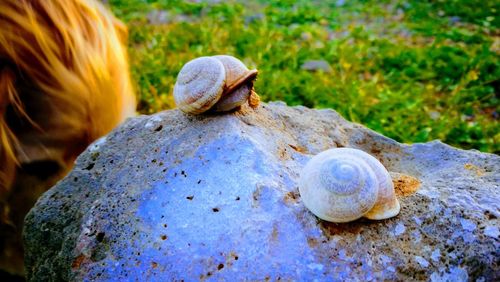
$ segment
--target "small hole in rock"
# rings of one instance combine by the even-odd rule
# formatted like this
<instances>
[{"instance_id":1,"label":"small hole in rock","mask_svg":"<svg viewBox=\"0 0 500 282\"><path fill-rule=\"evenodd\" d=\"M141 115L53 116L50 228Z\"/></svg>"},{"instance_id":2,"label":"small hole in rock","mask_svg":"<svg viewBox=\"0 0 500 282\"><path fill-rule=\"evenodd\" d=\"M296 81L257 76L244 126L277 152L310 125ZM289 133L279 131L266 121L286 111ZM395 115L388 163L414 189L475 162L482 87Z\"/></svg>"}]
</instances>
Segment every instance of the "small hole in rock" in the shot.
<instances>
[{"instance_id":1,"label":"small hole in rock","mask_svg":"<svg viewBox=\"0 0 500 282\"><path fill-rule=\"evenodd\" d=\"M162 130L163 126L161 125L160 125L154 130L157 132Z\"/></svg>"},{"instance_id":2,"label":"small hole in rock","mask_svg":"<svg viewBox=\"0 0 500 282\"><path fill-rule=\"evenodd\" d=\"M186 199L191 200L193 200L194 196L187 196Z\"/></svg>"},{"instance_id":3,"label":"small hole in rock","mask_svg":"<svg viewBox=\"0 0 500 282\"><path fill-rule=\"evenodd\" d=\"M105 234L104 232L99 232L96 237L96 239L98 242L102 242L104 238Z\"/></svg>"},{"instance_id":4,"label":"small hole in rock","mask_svg":"<svg viewBox=\"0 0 500 282\"><path fill-rule=\"evenodd\" d=\"M213 210L212 208L213 212L219 212L219 208L213 208Z\"/></svg>"},{"instance_id":5,"label":"small hole in rock","mask_svg":"<svg viewBox=\"0 0 500 282\"><path fill-rule=\"evenodd\" d=\"M218 265L218 270L220 270L224 268L224 263L223 265L222 263Z\"/></svg>"},{"instance_id":6,"label":"small hole in rock","mask_svg":"<svg viewBox=\"0 0 500 282\"><path fill-rule=\"evenodd\" d=\"M166 240L168 237L166 235L162 235L161 238L162 240Z\"/></svg>"}]
</instances>

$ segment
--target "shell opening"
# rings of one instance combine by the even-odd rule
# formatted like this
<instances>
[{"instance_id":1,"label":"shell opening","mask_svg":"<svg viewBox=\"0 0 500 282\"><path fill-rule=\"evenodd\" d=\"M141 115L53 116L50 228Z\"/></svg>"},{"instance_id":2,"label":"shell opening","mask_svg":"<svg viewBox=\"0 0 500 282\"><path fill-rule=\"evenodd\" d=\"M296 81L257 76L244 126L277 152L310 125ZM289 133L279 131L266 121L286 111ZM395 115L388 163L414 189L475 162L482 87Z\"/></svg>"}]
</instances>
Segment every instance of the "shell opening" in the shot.
<instances>
[{"instance_id":1,"label":"shell opening","mask_svg":"<svg viewBox=\"0 0 500 282\"><path fill-rule=\"evenodd\" d=\"M248 70L245 75L241 77L230 85L226 85L226 89L224 90L223 95L225 95L229 94L234 91L242 85L248 82L252 82L252 89L253 87L253 82L256 78L258 74L258 70Z\"/></svg>"}]
</instances>

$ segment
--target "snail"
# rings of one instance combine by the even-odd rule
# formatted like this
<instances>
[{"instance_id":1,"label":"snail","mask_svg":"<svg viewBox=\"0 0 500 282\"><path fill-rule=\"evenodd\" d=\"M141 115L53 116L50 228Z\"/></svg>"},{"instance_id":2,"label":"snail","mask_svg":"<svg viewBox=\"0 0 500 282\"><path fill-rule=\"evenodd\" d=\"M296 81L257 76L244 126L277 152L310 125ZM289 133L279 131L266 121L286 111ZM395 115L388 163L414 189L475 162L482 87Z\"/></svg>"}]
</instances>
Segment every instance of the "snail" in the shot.
<instances>
[{"instance_id":1,"label":"snail","mask_svg":"<svg viewBox=\"0 0 500 282\"><path fill-rule=\"evenodd\" d=\"M375 158L361 150L346 148L335 148L323 152L315 156L307 163L300 176L299 183L299 191L305 206L314 214L321 219L332 222L348 222L363 217L376 220L384 219L396 216L400 210L399 202L396 197L393 184L390 175L383 165Z\"/></svg>"},{"instance_id":2,"label":"snail","mask_svg":"<svg viewBox=\"0 0 500 282\"><path fill-rule=\"evenodd\" d=\"M176 83L173 91L175 103L179 109L186 113L193 114L200 114L209 110L220 112L233 110L248 101L250 106L255 109L258 105L260 100L253 88L253 83L257 76L258 70L249 70L241 61L234 57L226 55L219 55L208 57L200 57L192 60L184 65L178 75Z\"/></svg>"}]
</instances>

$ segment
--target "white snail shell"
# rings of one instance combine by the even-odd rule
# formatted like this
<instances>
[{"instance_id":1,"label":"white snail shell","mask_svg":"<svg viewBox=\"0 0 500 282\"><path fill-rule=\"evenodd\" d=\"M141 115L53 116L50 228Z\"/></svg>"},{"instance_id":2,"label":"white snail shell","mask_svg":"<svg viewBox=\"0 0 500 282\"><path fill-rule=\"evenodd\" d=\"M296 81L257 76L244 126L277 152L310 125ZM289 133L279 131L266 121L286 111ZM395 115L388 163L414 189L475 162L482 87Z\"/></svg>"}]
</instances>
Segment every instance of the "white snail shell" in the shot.
<instances>
[{"instance_id":1,"label":"white snail shell","mask_svg":"<svg viewBox=\"0 0 500 282\"><path fill-rule=\"evenodd\" d=\"M253 83L256 78L258 70L250 70L239 60L231 56L223 55L209 57L200 57L190 61L185 64L178 75L176 83L174 87L174 99L178 108L184 112L192 114L200 114L211 109L215 111L229 111L238 107L248 101L251 95L257 95L253 90Z\"/></svg>"},{"instance_id":2,"label":"white snail shell","mask_svg":"<svg viewBox=\"0 0 500 282\"><path fill-rule=\"evenodd\" d=\"M348 222L363 217L377 220L389 218L397 215L400 210L400 205L395 195L394 188L390 175L383 165L375 158L361 150L346 148L335 148L323 152L313 157L306 165L300 176L299 185L299 191L305 206L314 214L321 219L332 222Z\"/></svg>"}]
</instances>

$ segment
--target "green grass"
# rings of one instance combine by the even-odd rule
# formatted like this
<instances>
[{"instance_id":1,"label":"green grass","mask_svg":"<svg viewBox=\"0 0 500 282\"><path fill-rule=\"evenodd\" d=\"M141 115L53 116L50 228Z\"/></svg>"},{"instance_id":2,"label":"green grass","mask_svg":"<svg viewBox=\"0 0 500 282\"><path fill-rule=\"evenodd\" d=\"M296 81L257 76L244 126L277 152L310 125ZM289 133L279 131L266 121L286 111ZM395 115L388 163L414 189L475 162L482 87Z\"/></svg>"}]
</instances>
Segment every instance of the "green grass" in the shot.
<instances>
[{"instance_id":1,"label":"green grass","mask_svg":"<svg viewBox=\"0 0 500 282\"><path fill-rule=\"evenodd\" d=\"M133 78L139 98L139 112L150 113L175 107L172 95L172 90L177 74L184 63L198 56L221 54L231 54L241 59L250 67L259 69L260 74L255 86L264 101L282 100L291 105L303 105L316 108L333 108L349 120L361 123L400 142L422 142L437 139L458 147L500 153L499 99L500 59L499 1L460 0L438 1L347 1L342 5L337 5L340 1L255 1L208 2L129 0L109 0L109 4L116 15L127 23L130 29L129 48ZM300 67L306 60L326 60L332 67L331 73L303 71ZM150 24L146 16L153 10L167 10L171 20L162 24Z\"/></svg>"}]
</instances>

